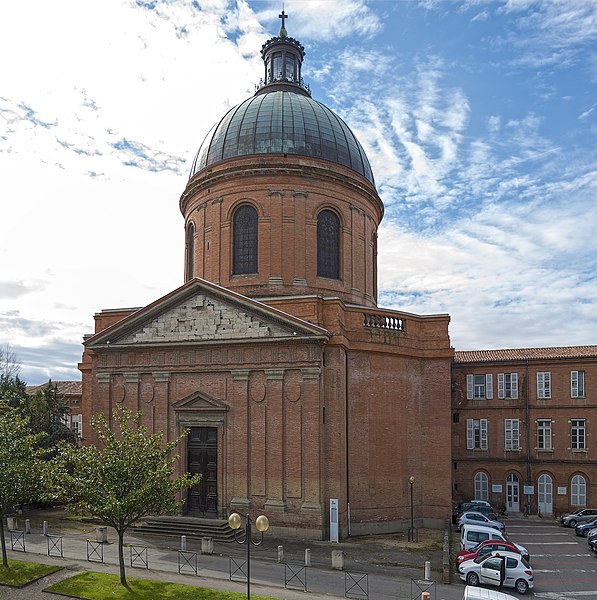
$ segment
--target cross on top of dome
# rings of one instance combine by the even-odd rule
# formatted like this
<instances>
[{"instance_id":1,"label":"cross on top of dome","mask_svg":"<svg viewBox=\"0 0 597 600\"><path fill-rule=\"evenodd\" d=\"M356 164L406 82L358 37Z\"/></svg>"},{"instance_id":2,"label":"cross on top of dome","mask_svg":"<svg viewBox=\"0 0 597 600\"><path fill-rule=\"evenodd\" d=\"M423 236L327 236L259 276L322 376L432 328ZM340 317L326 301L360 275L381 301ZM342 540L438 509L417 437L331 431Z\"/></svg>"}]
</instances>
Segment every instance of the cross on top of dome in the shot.
<instances>
[{"instance_id":1,"label":"cross on top of dome","mask_svg":"<svg viewBox=\"0 0 597 600\"><path fill-rule=\"evenodd\" d=\"M287 33L284 22L286 18L288 18L284 10L284 5L281 13L278 17L282 20L282 23L279 35L281 37L286 37Z\"/></svg>"}]
</instances>

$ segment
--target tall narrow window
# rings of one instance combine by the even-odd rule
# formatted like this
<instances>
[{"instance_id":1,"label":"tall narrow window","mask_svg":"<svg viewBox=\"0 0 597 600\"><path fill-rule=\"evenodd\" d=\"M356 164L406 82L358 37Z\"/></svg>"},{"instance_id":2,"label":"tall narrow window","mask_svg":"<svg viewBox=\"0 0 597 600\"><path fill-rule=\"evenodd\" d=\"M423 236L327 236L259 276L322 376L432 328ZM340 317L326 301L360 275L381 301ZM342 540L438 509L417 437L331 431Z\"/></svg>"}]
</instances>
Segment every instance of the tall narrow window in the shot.
<instances>
[{"instance_id":1,"label":"tall narrow window","mask_svg":"<svg viewBox=\"0 0 597 600\"><path fill-rule=\"evenodd\" d=\"M585 375L584 371L571 371L571 398L581 398L585 396L585 391L584 387Z\"/></svg>"},{"instance_id":2,"label":"tall narrow window","mask_svg":"<svg viewBox=\"0 0 597 600\"><path fill-rule=\"evenodd\" d=\"M519 442L519 419L505 419L505 450L515 451L520 449Z\"/></svg>"},{"instance_id":3,"label":"tall narrow window","mask_svg":"<svg viewBox=\"0 0 597 600\"><path fill-rule=\"evenodd\" d=\"M244 205L236 210L233 219L233 274L250 274L258 272L258 218L257 211L251 205Z\"/></svg>"},{"instance_id":4,"label":"tall narrow window","mask_svg":"<svg viewBox=\"0 0 597 600\"><path fill-rule=\"evenodd\" d=\"M194 276L194 242L195 230L194 225L191 221L187 227L186 244L186 274L185 281L191 280Z\"/></svg>"},{"instance_id":5,"label":"tall narrow window","mask_svg":"<svg viewBox=\"0 0 597 600\"><path fill-rule=\"evenodd\" d=\"M474 498L477 500L489 500L489 482L487 474L483 472L477 472L474 477Z\"/></svg>"},{"instance_id":6,"label":"tall narrow window","mask_svg":"<svg viewBox=\"0 0 597 600\"><path fill-rule=\"evenodd\" d=\"M487 450L488 446L487 431L487 419L481 419L477 420L473 419L467 419L467 449L473 449Z\"/></svg>"},{"instance_id":7,"label":"tall narrow window","mask_svg":"<svg viewBox=\"0 0 597 600\"><path fill-rule=\"evenodd\" d=\"M467 399L493 399L493 374L467 374Z\"/></svg>"},{"instance_id":8,"label":"tall narrow window","mask_svg":"<svg viewBox=\"0 0 597 600\"><path fill-rule=\"evenodd\" d=\"M498 373L498 398L503 399L518 399L518 373Z\"/></svg>"},{"instance_id":9,"label":"tall narrow window","mask_svg":"<svg viewBox=\"0 0 597 600\"><path fill-rule=\"evenodd\" d=\"M552 423L551 419L538 419L537 422L537 448L541 450L552 450Z\"/></svg>"},{"instance_id":10,"label":"tall narrow window","mask_svg":"<svg viewBox=\"0 0 597 600\"><path fill-rule=\"evenodd\" d=\"M551 372L537 372L537 397L541 399L546 399L551 398Z\"/></svg>"},{"instance_id":11,"label":"tall narrow window","mask_svg":"<svg viewBox=\"0 0 597 600\"><path fill-rule=\"evenodd\" d=\"M317 276L335 279L339 279L340 265L340 222L338 216L333 212L329 210L324 210L319 213L317 223Z\"/></svg>"},{"instance_id":12,"label":"tall narrow window","mask_svg":"<svg viewBox=\"0 0 597 600\"><path fill-rule=\"evenodd\" d=\"M586 423L585 419L571 419L571 450L586 450Z\"/></svg>"},{"instance_id":13,"label":"tall narrow window","mask_svg":"<svg viewBox=\"0 0 597 600\"><path fill-rule=\"evenodd\" d=\"M571 495L570 499L571 505L576 506L586 506L586 482L585 478L581 475L574 475L571 480Z\"/></svg>"}]
</instances>

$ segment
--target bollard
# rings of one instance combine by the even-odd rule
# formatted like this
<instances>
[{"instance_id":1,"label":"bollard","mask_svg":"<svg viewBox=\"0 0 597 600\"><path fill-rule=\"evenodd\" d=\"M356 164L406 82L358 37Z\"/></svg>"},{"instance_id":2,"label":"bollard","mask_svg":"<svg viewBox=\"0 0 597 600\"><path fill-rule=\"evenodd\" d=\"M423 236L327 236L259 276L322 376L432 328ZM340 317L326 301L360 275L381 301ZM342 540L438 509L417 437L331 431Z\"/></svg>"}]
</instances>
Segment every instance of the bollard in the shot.
<instances>
[{"instance_id":1,"label":"bollard","mask_svg":"<svg viewBox=\"0 0 597 600\"><path fill-rule=\"evenodd\" d=\"M430 593L428 592L422 592L421 599L422 600L430 600L431 598Z\"/></svg>"},{"instance_id":2,"label":"bollard","mask_svg":"<svg viewBox=\"0 0 597 600\"><path fill-rule=\"evenodd\" d=\"M48 534L48 523L47 521L43 521L42 526L42 534L43 536L47 536Z\"/></svg>"},{"instance_id":3,"label":"bollard","mask_svg":"<svg viewBox=\"0 0 597 600\"><path fill-rule=\"evenodd\" d=\"M14 517L7 517L7 527L9 531L13 531L17 529L17 519Z\"/></svg>"},{"instance_id":4,"label":"bollard","mask_svg":"<svg viewBox=\"0 0 597 600\"><path fill-rule=\"evenodd\" d=\"M181 548L180 546L181 551L186 551L187 549L187 539L186 535L181 535Z\"/></svg>"},{"instance_id":5,"label":"bollard","mask_svg":"<svg viewBox=\"0 0 597 600\"><path fill-rule=\"evenodd\" d=\"M311 556L310 549L305 549L305 556L304 563L305 567L311 567Z\"/></svg>"},{"instance_id":6,"label":"bollard","mask_svg":"<svg viewBox=\"0 0 597 600\"><path fill-rule=\"evenodd\" d=\"M97 527L96 528L96 541L102 543L107 543L107 527L105 526L99 526Z\"/></svg>"},{"instance_id":7,"label":"bollard","mask_svg":"<svg viewBox=\"0 0 597 600\"><path fill-rule=\"evenodd\" d=\"M26 534L30 534L31 532L31 524L30 519L26 519L25 522L25 532Z\"/></svg>"},{"instance_id":8,"label":"bollard","mask_svg":"<svg viewBox=\"0 0 597 600\"><path fill-rule=\"evenodd\" d=\"M284 561L284 554L283 545L279 545L277 551L277 562L279 563L283 563Z\"/></svg>"},{"instance_id":9,"label":"bollard","mask_svg":"<svg viewBox=\"0 0 597 600\"><path fill-rule=\"evenodd\" d=\"M343 551L339 550L332 550L332 569L343 570L344 562Z\"/></svg>"},{"instance_id":10,"label":"bollard","mask_svg":"<svg viewBox=\"0 0 597 600\"><path fill-rule=\"evenodd\" d=\"M211 555L213 554L213 539L210 537L205 537L201 538L201 552L202 554Z\"/></svg>"},{"instance_id":11,"label":"bollard","mask_svg":"<svg viewBox=\"0 0 597 600\"><path fill-rule=\"evenodd\" d=\"M424 573L424 577L425 581L430 581L431 579L431 564L430 560L425 562Z\"/></svg>"}]
</instances>

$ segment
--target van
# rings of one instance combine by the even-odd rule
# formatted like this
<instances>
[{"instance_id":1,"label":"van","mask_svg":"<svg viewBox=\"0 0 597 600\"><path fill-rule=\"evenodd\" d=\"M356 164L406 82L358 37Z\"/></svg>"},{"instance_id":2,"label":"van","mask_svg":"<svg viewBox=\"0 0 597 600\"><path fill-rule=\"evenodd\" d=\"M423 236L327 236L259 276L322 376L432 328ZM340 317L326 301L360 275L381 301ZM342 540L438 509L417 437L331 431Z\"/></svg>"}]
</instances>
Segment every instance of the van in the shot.
<instances>
[{"instance_id":1,"label":"van","mask_svg":"<svg viewBox=\"0 0 597 600\"><path fill-rule=\"evenodd\" d=\"M463 524L461 531L461 539L460 550L469 550L481 542L490 539L494 539L506 541L507 538L500 532L496 529L479 525L469 524Z\"/></svg>"},{"instance_id":2,"label":"van","mask_svg":"<svg viewBox=\"0 0 597 600\"><path fill-rule=\"evenodd\" d=\"M463 600L518 600L515 597L505 593L490 589L470 586L467 585L464 591Z\"/></svg>"}]
</instances>

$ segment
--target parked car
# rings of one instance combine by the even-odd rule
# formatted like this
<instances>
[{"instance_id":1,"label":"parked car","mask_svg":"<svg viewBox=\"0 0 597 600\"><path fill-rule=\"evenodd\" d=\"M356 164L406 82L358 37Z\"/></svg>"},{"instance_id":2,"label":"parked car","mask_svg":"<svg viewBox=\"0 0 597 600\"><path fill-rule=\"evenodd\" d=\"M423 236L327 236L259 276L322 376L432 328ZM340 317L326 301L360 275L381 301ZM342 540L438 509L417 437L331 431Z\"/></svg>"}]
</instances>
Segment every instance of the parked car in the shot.
<instances>
[{"instance_id":1,"label":"parked car","mask_svg":"<svg viewBox=\"0 0 597 600\"><path fill-rule=\"evenodd\" d=\"M588 545L591 551L597 554L597 536L593 537L589 537L588 541Z\"/></svg>"},{"instance_id":2,"label":"parked car","mask_svg":"<svg viewBox=\"0 0 597 600\"><path fill-rule=\"evenodd\" d=\"M596 527L588 531L587 538L587 542L590 543L592 539L597 539L597 527Z\"/></svg>"},{"instance_id":3,"label":"parked car","mask_svg":"<svg viewBox=\"0 0 597 600\"><path fill-rule=\"evenodd\" d=\"M513 552L522 555L530 563L530 556L528 552L524 547L506 540L497 540L493 539L481 542L469 550L462 550L456 555L455 562L457 567L463 562L467 560L472 560L478 557L495 552Z\"/></svg>"},{"instance_id":4,"label":"parked car","mask_svg":"<svg viewBox=\"0 0 597 600\"><path fill-rule=\"evenodd\" d=\"M470 586L465 586L464 592L462 600L518 600L514 596L495 590Z\"/></svg>"},{"instance_id":5,"label":"parked car","mask_svg":"<svg viewBox=\"0 0 597 600\"><path fill-rule=\"evenodd\" d=\"M571 513L565 514L560 517L560 523L565 526L574 527L581 522L585 522L597 517L597 509L583 508L585 509L579 509Z\"/></svg>"},{"instance_id":6,"label":"parked car","mask_svg":"<svg viewBox=\"0 0 597 600\"><path fill-rule=\"evenodd\" d=\"M458 519L456 524L460 530L464 524L475 524L493 528L502 531L506 528L502 522L490 519L481 513L474 511L464 512Z\"/></svg>"},{"instance_id":7,"label":"parked car","mask_svg":"<svg viewBox=\"0 0 597 600\"><path fill-rule=\"evenodd\" d=\"M589 521L578 523L574 528L576 535L580 536L587 537L590 530L597 527L597 517Z\"/></svg>"},{"instance_id":8,"label":"parked car","mask_svg":"<svg viewBox=\"0 0 597 600\"><path fill-rule=\"evenodd\" d=\"M534 587L533 571L529 563L521 555L510 552L500 552L487 555L463 562L458 568L458 572L461 579L471 586L476 586L480 584L485 584L500 587L513 587L519 594L524 594Z\"/></svg>"},{"instance_id":9,"label":"parked car","mask_svg":"<svg viewBox=\"0 0 597 600\"><path fill-rule=\"evenodd\" d=\"M487 516L496 515L495 511L488 501L480 500L472 500L467 502L462 502L455 505L452 510L452 522L456 523L458 518L463 512L476 511L481 512Z\"/></svg>"}]
</instances>

